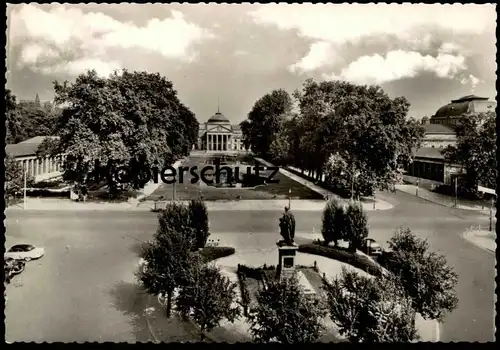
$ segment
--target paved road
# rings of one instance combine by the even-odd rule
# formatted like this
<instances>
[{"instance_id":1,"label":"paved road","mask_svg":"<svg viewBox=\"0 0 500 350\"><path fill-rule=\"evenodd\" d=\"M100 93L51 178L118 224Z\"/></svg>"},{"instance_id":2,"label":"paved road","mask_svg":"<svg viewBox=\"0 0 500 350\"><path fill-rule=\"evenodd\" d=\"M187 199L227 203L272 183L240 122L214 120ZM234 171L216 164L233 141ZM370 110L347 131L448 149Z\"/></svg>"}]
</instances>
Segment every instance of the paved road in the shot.
<instances>
[{"instance_id":1,"label":"paved road","mask_svg":"<svg viewBox=\"0 0 500 350\"><path fill-rule=\"evenodd\" d=\"M29 262L26 270L7 287L6 328L6 341L152 341L144 317L144 299L134 282L134 272L140 240L148 240L157 227L156 214L147 212L9 212L7 222L7 246L25 241L46 247L46 255L38 261ZM461 234L470 224L487 224L489 217L468 212L451 210L402 193L384 197L397 206L393 210L368 213L372 237L384 243L398 225L408 225L419 235L428 239L432 248L446 255L450 264L455 266L460 278L457 290L460 300L459 308L447 319L441 329L441 341L494 341L493 331L495 256L462 239ZM219 211L210 213L211 230L222 243L231 244L239 250L275 249L275 241L279 238L278 225L279 212L266 211L224 212ZM320 232L321 213L296 212L297 232Z\"/></svg>"}]
</instances>

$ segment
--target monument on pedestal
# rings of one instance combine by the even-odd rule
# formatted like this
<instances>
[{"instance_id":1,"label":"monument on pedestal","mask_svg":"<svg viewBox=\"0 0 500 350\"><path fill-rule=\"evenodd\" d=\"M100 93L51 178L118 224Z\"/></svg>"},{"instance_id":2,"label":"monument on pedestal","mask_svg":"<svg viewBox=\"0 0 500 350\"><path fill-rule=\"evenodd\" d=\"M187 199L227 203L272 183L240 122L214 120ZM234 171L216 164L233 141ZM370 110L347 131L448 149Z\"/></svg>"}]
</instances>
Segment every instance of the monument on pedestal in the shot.
<instances>
[{"instance_id":1,"label":"monument on pedestal","mask_svg":"<svg viewBox=\"0 0 500 350\"><path fill-rule=\"evenodd\" d=\"M294 273L295 267L295 259L298 246L294 243L295 225L295 220L293 214L290 212L288 207L286 207L285 212L280 219L279 228L280 226L280 233L283 238L277 242L279 257L277 272L280 279L284 276L288 276Z\"/></svg>"},{"instance_id":2,"label":"monument on pedestal","mask_svg":"<svg viewBox=\"0 0 500 350\"><path fill-rule=\"evenodd\" d=\"M316 293L310 283L302 272L303 271L296 271L295 266L295 260L298 247L294 242L295 228L295 220L293 214L290 212L288 207L285 207L285 212L280 219L280 233L283 238L277 242L279 258L277 273L279 279L291 277L295 273L299 284L302 286L306 295L313 295Z\"/></svg>"}]
</instances>

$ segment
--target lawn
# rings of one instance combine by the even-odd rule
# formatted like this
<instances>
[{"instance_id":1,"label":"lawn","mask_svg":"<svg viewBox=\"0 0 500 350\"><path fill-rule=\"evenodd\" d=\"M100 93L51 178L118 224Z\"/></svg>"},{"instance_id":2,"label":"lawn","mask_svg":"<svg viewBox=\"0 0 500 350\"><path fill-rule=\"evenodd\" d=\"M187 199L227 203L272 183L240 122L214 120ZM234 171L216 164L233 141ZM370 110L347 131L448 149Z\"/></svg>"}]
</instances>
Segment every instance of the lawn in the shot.
<instances>
[{"instance_id":1,"label":"lawn","mask_svg":"<svg viewBox=\"0 0 500 350\"><path fill-rule=\"evenodd\" d=\"M299 245L299 252L318 255L328 258L337 260L341 262L346 263L354 267L362 270L372 275L377 276L382 275L383 271L382 267L376 262L361 254L350 252L345 248L341 247L326 246L321 242L312 242Z\"/></svg>"},{"instance_id":2,"label":"lawn","mask_svg":"<svg viewBox=\"0 0 500 350\"><path fill-rule=\"evenodd\" d=\"M279 173L273 177L280 182L278 183L263 185L253 188L231 188L223 187L219 188L208 185L200 181L194 184L190 182L192 176L188 174L184 175L182 183L178 180L176 184L161 184L159 188L150 195L147 199L154 200L170 200L174 199L174 192L176 200L188 200L202 197L206 201L229 200L255 200L278 199L288 199L290 190L292 199L323 199L322 196L313 191L307 187ZM181 165L185 167L192 167L196 166L198 173L210 160L214 156L191 156ZM245 161L248 155L238 157L240 161Z\"/></svg>"}]
</instances>

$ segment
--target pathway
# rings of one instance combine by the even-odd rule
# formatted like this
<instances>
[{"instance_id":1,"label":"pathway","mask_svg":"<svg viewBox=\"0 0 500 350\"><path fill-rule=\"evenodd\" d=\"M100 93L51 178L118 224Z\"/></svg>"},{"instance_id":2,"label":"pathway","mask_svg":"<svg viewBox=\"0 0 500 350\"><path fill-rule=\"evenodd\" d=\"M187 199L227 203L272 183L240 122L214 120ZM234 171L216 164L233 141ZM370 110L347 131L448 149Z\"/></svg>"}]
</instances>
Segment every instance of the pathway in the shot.
<instances>
[{"instance_id":1,"label":"pathway","mask_svg":"<svg viewBox=\"0 0 500 350\"><path fill-rule=\"evenodd\" d=\"M473 210L488 213L490 209L489 206L482 204L478 201L473 201L461 199L457 199L455 206L455 199L454 197L430 191L430 190L420 187L419 186L417 191L417 185L407 184L400 184L395 186L398 191L404 192L443 206L466 210ZM493 210L493 215L497 214L496 213L496 209L494 205Z\"/></svg>"},{"instance_id":2,"label":"pathway","mask_svg":"<svg viewBox=\"0 0 500 350\"><path fill-rule=\"evenodd\" d=\"M311 181L301 176L295 174L285 169L281 168L278 170L284 175L305 186L316 192L321 195L325 198L336 198L346 201L340 197L336 194L329 190L324 188L317 185ZM385 210L392 209L393 205L388 202L379 199L375 199L375 208L374 210L373 200L369 203L361 201L364 211L381 210ZM257 161L267 166L275 166L271 163L266 161L261 158L255 157ZM293 169L298 171L298 169Z\"/></svg>"}]
</instances>

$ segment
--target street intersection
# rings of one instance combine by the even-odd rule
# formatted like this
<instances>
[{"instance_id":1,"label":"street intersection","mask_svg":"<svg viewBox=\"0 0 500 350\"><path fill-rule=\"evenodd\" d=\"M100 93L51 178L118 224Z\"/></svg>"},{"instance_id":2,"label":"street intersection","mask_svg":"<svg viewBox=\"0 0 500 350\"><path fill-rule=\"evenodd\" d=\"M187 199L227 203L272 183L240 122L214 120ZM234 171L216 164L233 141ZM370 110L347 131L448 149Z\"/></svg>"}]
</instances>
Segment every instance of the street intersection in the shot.
<instances>
[{"instance_id":1,"label":"street intersection","mask_svg":"<svg viewBox=\"0 0 500 350\"><path fill-rule=\"evenodd\" d=\"M134 276L138 259L140 243L151 238L157 227L156 214L148 211L28 211L10 211L7 216L6 246L24 242L44 247L46 254L41 260L29 262L24 274L16 276L7 288L6 325L6 340L11 341L118 341L131 342L151 340L145 316L145 297L137 287ZM495 259L494 254L479 248L464 239L461 234L471 225L486 225L489 217L475 212L446 208L400 192L393 194L383 193L384 199L395 206L390 210L368 212L370 236L384 245L398 226L409 226L418 236L428 239L431 249L444 255L459 275L457 291L460 302L458 307L440 327L441 341L494 341L494 297ZM239 251L274 249L278 236L278 220L282 210L250 211L219 210L209 212L212 238L219 239L221 244L235 247ZM319 235L321 228L321 211L295 211L298 238Z\"/></svg>"}]
</instances>

